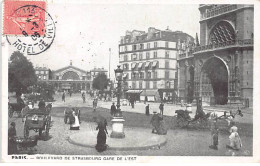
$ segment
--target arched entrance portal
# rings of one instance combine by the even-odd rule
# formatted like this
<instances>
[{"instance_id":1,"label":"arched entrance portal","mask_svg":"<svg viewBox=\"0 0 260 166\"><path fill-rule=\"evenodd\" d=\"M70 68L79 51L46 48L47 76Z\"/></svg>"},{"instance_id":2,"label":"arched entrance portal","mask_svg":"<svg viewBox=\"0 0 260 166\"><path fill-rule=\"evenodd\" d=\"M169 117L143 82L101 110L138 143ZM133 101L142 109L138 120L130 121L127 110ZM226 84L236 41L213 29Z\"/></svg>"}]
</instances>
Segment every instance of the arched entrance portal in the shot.
<instances>
[{"instance_id":1,"label":"arched entrance portal","mask_svg":"<svg viewBox=\"0 0 260 166\"><path fill-rule=\"evenodd\" d=\"M214 102L214 104L216 104L223 105L227 103L228 99L228 70L226 66L222 60L216 57L213 57L206 61L203 66L201 72L200 91L202 99L205 102Z\"/></svg>"}]
</instances>

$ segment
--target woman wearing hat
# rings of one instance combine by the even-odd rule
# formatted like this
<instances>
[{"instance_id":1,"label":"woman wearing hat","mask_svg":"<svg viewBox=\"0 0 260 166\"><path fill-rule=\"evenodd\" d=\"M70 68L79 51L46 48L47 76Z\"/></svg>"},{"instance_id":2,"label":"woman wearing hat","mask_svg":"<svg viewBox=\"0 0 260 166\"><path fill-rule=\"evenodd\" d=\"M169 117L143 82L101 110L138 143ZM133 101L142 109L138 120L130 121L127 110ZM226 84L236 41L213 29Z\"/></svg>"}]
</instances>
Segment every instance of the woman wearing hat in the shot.
<instances>
[{"instance_id":1,"label":"woman wearing hat","mask_svg":"<svg viewBox=\"0 0 260 166\"><path fill-rule=\"evenodd\" d=\"M16 130L15 126L16 126L15 122L11 122L10 127L8 130L8 154L17 154L17 148L15 140L16 134Z\"/></svg>"}]
</instances>

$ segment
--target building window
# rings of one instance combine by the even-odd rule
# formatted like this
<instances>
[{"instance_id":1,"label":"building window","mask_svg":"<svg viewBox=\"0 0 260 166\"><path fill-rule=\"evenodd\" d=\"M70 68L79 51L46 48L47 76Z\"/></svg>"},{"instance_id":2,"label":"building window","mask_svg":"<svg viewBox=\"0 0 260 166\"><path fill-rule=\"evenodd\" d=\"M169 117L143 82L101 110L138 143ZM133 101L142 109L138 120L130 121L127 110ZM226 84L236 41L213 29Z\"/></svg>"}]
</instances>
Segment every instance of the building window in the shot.
<instances>
[{"instance_id":1,"label":"building window","mask_svg":"<svg viewBox=\"0 0 260 166\"><path fill-rule=\"evenodd\" d=\"M143 58L143 57L142 53L139 53L139 59L142 60Z\"/></svg>"},{"instance_id":2,"label":"building window","mask_svg":"<svg viewBox=\"0 0 260 166\"><path fill-rule=\"evenodd\" d=\"M157 42L154 42L154 48L157 48Z\"/></svg>"},{"instance_id":3,"label":"building window","mask_svg":"<svg viewBox=\"0 0 260 166\"><path fill-rule=\"evenodd\" d=\"M139 81L139 89L142 89L142 81Z\"/></svg>"},{"instance_id":4,"label":"building window","mask_svg":"<svg viewBox=\"0 0 260 166\"><path fill-rule=\"evenodd\" d=\"M132 88L135 89L136 87L136 82L132 82Z\"/></svg>"},{"instance_id":5,"label":"building window","mask_svg":"<svg viewBox=\"0 0 260 166\"><path fill-rule=\"evenodd\" d=\"M136 45L132 45L132 47L133 51L137 50L137 46Z\"/></svg>"},{"instance_id":6,"label":"building window","mask_svg":"<svg viewBox=\"0 0 260 166\"><path fill-rule=\"evenodd\" d=\"M144 45L142 44L140 44L140 50L144 49Z\"/></svg>"},{"instance_id":7,"label":"building window","mask_svg":"<svg viewBox=\"0 0 260 166\"><path fill-rule=\"evenodd\" d=\"M127 51L127 46L125 46L125 51Z\"/></svg>"},{"instance_id":8,"label":"building window","mask_svg":"<svg viewBox=\"0 0 260 166\"><path fill-rule=\"evenodd\" d=\"M44 74L43 79L46 80L46 76Z\"/></svg>"},{"instance_id":9,"label":"building window","mask_svg":"<svg viewBox=\"0 0 260 166\"><path fill-rule=\"evenodd\" d=\"M169 42L165 42L165 47L168 48L169 46Z\"/></svg>"},{"instance_id":10,"label":"building window","mask_svg":"<svg viewBox=\"0 0 260 166\"><path fill-rule=\"evenodd\" d=\"M124 61L127 61L128 60L128 56L126 55L124 55Z\"/></svg>"},{"instance_id":11,"label":"building window","mask_svg":"<svg viewBox=\"0 0 260 166\"><path fill-rule=\"evenodd\" d=\"M146 52L146 59L150 59L150 52Z\"/></svg>"},{"instance_id":12,"label":"building window","mask_svg":"<svg viewBox=\"0 0 260 166\"><path fill-rule=\"evenodd\" d=\"M140 72L140 79L144 79L144 73L142 72Z\"/></svg>"},{"instance_id":13,"label":"building window","mask_svg":"<svg viewBox=\"0 0 260 166\"><path fill-rule=\"evenodd\" d=\"M155 70L153 73L153 78L156 79L157 77L157 72Z\"/></svg>"},{"instance_id":14,"label":"building window","mask_svg":"<svg viewBox=\"0 0 260 166\"><path fill-rule=\"evenodd\" d=\"M169 79L169 71L165 71L165 78L168 79Z\"/></svg>"},{"instance_id":15,"label":"building window","mask_svg":"<svg viewBox=\"0 0 260 166\"><path fill-rule=\"evenodd\" d=\"M148 81L146 81L146 89L149 89L150 87L150 82Z\"/></svg>"},{"instance_id":16,"label":"building window","mask_svg":"<svg viewBox=\"0 0 260 166\"><path fill-rule=\"evenodd\" d=\"M165 54L165 58L169 58L169 51L166 51Z\"/></svg>"},{"instance_id":17,"label":"building window","mask_svg":"<svg viewBox=\"0 0 260 166\"><path fill-rule=\"evenodd\" d=\"M151 48L150 47L150 43L147 43L147 49Z\"/></svg>"},{"instance_id":18,"label":"building window","mask_svg":"<svg viewBox=\"0 0 260 166\"><path fill-rule=\"evenodd\" d=\"M154 54L154 58L157 58L157 51L155 51Z\"/></svg>"},{"instance_id":19,"label":"building window","mask_svg":"<svg viewBox=\"0 0 260 166\"><path fill-rule=\"evenodd\" d=\"M41 74L44 74L44 71L41 71Z\"/></svg>"},{"instance_id":20,"label":"building window","mask_svg":"<svg viewBox=\"0 0 260 166\"><path fill-rule=\"evenodd\" d=\"M36 71L36 74L39 74L39 71Z\"/></svg>"},{"instance_id":21,"label":"building window","mask_svg":"<svg viewBox=\"0 0 260 166\"><path fill-rule=\"evenodd\" d=\"M153 83L153 89L157 89L157 82L155 80Z\"/></svg>"},{"instance_id":22,"label":"building window","mask_svg":"<svg viewBox=\"0 0 260 166\"><path fill-rule=\"evenodd\" d=\"M165 62L165 68L167 68L168 70L169 66L169 61L167 59Z\"/></svg>"},{"instance_id":23,"label":"building window","mask_svg":"<svg viewBox=\"0 0 260 166\"><path fill-rule=\"evenodd\" d=\"M151 72L147 72L147 79L150 79L151 77Z\"/></svg>"},{"instance_id":24,"label":"building window","mask_svg":"<svg viewBox=\"0 0 260 166\"><path fill-rule=\"evenodd\" d=\"M136 54L132 54L132 60L136 60L137 59L137 55Z\"/></svg>"}]
</instances>

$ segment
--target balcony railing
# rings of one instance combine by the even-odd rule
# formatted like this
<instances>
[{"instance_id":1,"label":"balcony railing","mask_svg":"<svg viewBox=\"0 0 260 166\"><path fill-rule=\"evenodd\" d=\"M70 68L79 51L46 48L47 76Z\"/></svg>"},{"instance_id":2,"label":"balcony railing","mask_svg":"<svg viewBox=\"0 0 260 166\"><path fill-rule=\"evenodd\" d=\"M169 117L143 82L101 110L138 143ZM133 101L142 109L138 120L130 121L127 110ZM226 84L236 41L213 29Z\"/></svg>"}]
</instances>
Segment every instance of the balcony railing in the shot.
<instances>
[{"instance_id":1,"label":"balcony railing","mask_svg":"<svg viewBox=\"0 0 260 166\"><path fill-rule=\"evenodd\" d=\"M241 40L234 40L223 42L220 43L207 45L201 46L196 47L193 51L193 53L196 53L206 51L212 51L218 49L222 49L232 47L238 47L249 46L253 46L254 42L253 39L245 39Z\"/></svg>"},{"instance_id":2,"label":"balcony railing","mask_svg":"<svg viewBox=\"0 0 260 166\"><path fill-rule=\"evenodd\" d=\"M187 53L184 53L178 55L178 60L188 58L193 57L193 52L191 51Z\"/></svg>"},{"instance_id":3,"label":"balcony railing","mask_svg":"<svg viewBox=\"0 0 260 166\"><path fill-rule=\"evenodd\" d=\"M237 9L237 5L224 5L220 6L213 8L209 10L203 14L201 19L203 20L208 18L217 16L222 14L227 13L229 12Z\"/></svg>"}]
</instances>

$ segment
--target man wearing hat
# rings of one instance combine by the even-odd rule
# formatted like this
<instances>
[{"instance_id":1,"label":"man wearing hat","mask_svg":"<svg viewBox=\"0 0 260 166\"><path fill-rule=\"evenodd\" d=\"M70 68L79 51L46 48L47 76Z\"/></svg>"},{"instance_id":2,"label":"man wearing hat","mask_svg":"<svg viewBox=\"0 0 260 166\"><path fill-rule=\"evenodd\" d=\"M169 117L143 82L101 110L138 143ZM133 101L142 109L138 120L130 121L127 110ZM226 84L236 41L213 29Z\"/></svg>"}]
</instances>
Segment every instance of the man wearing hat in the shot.
<instances>
[{"instance_id":1,"label":"man wearing hat","mask_svg":"<svg viewBox=\"0 0 260 166\"><path fill-rule=\"evenodd\" d=\"M160 121L163 119L158 115L160 114L155 111L153 111L154 114L150 122L154 128L152 129L152 133L158 133L160 125Z\"/></svg>"},{"instance_id":2,"label":"man wearing hat","mask_svg":"<svg viewBox=\"0 0 260 166\"><path fill-rule=\"evenodd\" d=\"M116 107L114 101L111 106L111 110L110 111L112 112L110 112L112 116L114 116L116 112Z\"/></svg>"}]
</instances>

